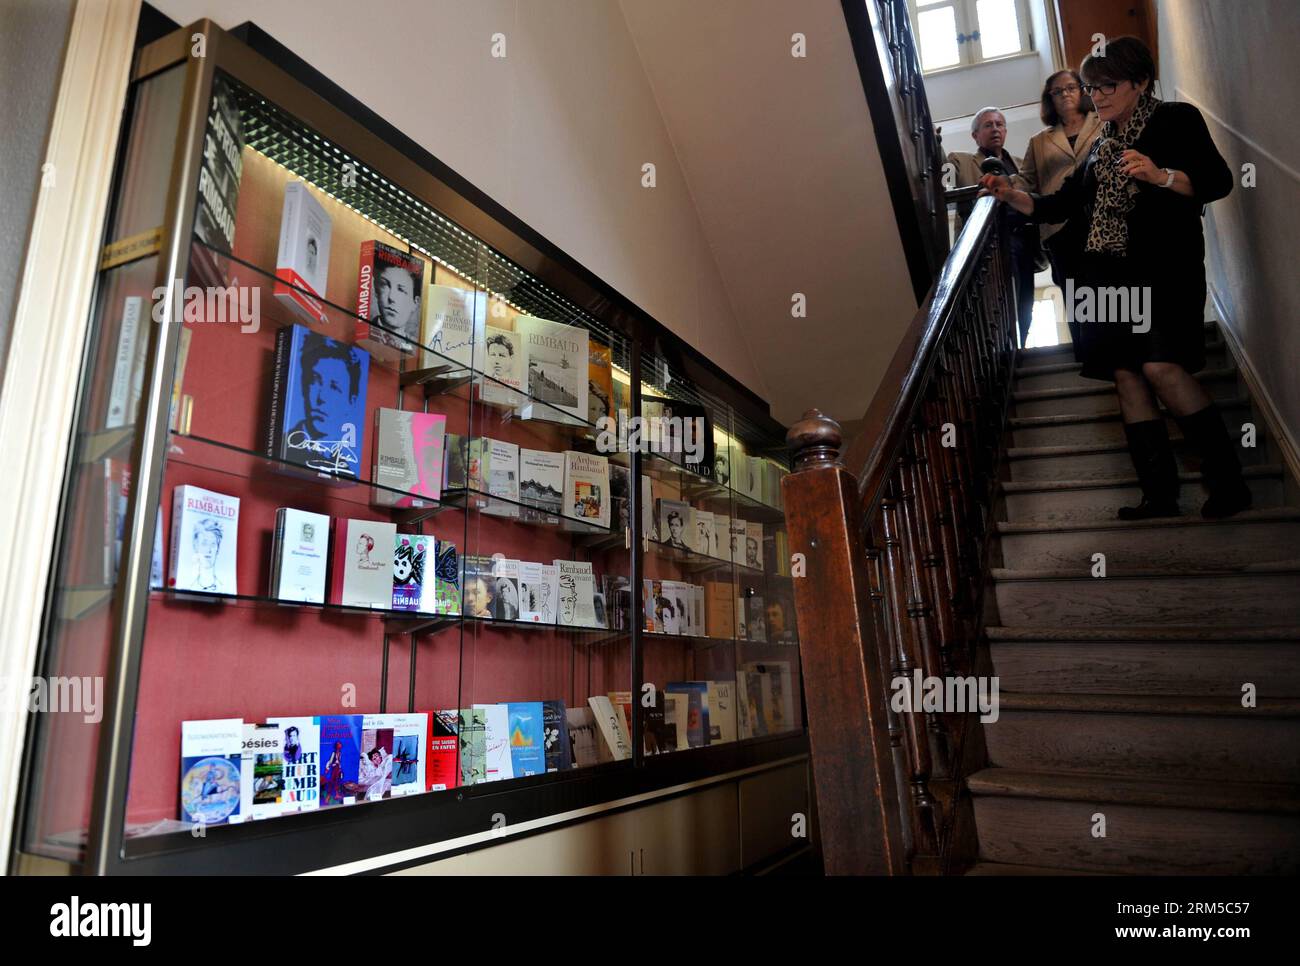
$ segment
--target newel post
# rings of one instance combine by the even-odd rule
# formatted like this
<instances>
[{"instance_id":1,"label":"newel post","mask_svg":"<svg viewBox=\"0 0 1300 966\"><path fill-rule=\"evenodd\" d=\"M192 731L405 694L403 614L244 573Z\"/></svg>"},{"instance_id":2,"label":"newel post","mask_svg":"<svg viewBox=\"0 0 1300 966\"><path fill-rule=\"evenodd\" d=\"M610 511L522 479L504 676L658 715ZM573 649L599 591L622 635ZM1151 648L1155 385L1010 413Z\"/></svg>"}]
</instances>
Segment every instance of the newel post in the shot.
<instances>
[{"instance_id":1,"label":"newel post","mask_svg":"<svg viewBox=\"0 0 1300 966\"><path fill-rule=\"evenodd\" d=\"M862 511L856 479L840 462L841 426L817 410L809 410L786 434L793 454L793 471L782 481L791 554L802 554L807 568L792 567L818 812L827 874L904 874L907 870L894 760L889 733L889 669L881 664L882 645L876 640L877 622L871 618L868 563L862 541Z\"/></svg>"}]
</instances>

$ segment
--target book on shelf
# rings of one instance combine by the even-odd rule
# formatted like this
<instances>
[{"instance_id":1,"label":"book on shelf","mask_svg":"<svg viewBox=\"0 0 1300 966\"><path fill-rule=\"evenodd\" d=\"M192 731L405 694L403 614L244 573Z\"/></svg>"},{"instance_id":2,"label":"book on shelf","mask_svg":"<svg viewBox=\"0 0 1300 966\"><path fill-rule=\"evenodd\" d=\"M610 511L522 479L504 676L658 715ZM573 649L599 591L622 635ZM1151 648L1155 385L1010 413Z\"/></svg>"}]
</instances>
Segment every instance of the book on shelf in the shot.
<instances>
[{"instance_id":1,"label":"book on shelf","mask_svg":"<svg viewBox=\"0 0 1300 966\"><path fill-rule=\"evenodd\" d=\"M444 414L380 408L375 413L374 449L371 482L386 489L375 489L372 502L377 506L418 507L441 499L446 419Z\"/></svg>"},{"instance_id":2,"label":"book on shelf","mask_svg":"<svg viewBox=\"0 0 1300 966\"><path fill-rule=\"evenodd\" d=\"M467 617L483 620L496 619L494 602L496 583L493 572L494 561L489 557L481 555L466 555L461 558L463 569L463 613Z\"/></svg>"},{"instance_id":3,"label":"book on shelf","mask_svg":"<svg viewBox=\"0 0 1300 966\"><path fill-rule=\"evenodd\" d=\"M459 556L454 542L440 538L435 543L436 560L435 571L435 601L434 612L447 615L461 615L461 572Z\"/></svg>"},{"instance_id":4,"label":"book on shelf","mask_svg":"<svg viewBox=\"0 0 1300 966\"><path fill-rule=\"evenodd\" d=\"M155 518L156 522L153 549L150 572L150 589L162 589L164 581L163 574L163 562L162 513L158 512Z\"/></svg>"},{"instance_id":5,"label":"book on shelf","mask_svg":"<svg viewBox=\"0 0 1300 966\"><path fill-rule=\"evenodd\" d=\"M660 498L658 502L658 512L660 543L678 550L688 551L693 548L686 540L690 533L691 507L689 503L676 499Z\"/></svg>"},{"instance_id":6,"label":"book on shelf","mask_svg":"<svg viewBox=\"0 0 1300 966\"><path fill-rule=\"evenodd\" d=\"M703 585L690 584L692 597L691 604L693 611L693 620L696 636L707 636L705 591Z\"/></svg>"},{"instance_id":7,"label":"book on shelf","mask_svg":"<svg viewBox=\"0 0 1300 966\"><path fill-rule=\"evenodd\" d=\"M140 335L144 300L141 296L126 296L124 303L110 388L108 407L104 425L108 429L119 428L135 421L143 385L144 357L147 340ZM153 331L146 326L146 332Z\"/></svg>"},{"instance_id":8,"label":"book on shelf","mask_svg":"<svg viewBox=\"0 0 1300 966\"><path fill-rule=\"evenodd\" d=\"M708 636L723 639L736 639L736 598L734 586L730 580L707 581L704 586L706 616L705 620Z\"/></svg>"},{"instance_id":9,"label":"book on shelf","mask_svg":"<svg viewBox=\"0 0 1300 966\"><path fill-rule=\"evenodd\" d=\"M791 663L787 661L744 662L739 670L747 674L748 698L750 702L751 722L761 729L759 734L775 734L794 729L798 726L794 718L794 696Z\"/></svg>"},{"instance_id":10,"label":"book on shelf","mask_svg":"<svg viewBox=\"0 0 1300 966\"><path fill-rule=\"evenodd\" d=\"M569 450L564 452L564 471L565 483L562 509L565 516L604 528L610 527L609 472L609 462L606 457Z\"/></svg>"},{"instance_id":11,"label":"book on shelf","mask_svg":"<svg viewBox=\"0 0 1300 966\"><path fill-rule=\"evenodd\" d=\"M565 724L569 742L569 758L574 768L582 768L594 766L600 763L614 760L613 754L608 747L599 727L595 711L591 707L565 708Z\"/></svg>"},{"instance_id":12,"label":"book on shelf","mask_svg":"<svg viewBox=\"0 0 1300 966\"><path fill-rule=\"evenodd\" d=\"M104 477L104 520L103 564L104 584L112 586L115 582L119 571L126 512L131 482L131 467L127 461L109 458L102 461Z\"/></svg>"},{"instance_id":13,"label":"book on shelf","mask_svg":"<svg viewBox=\"0 0 1300 966\"><path fill-rule=\"evenodd\" d=\"M588 416L588 331L581 328L521 314L515 321L515 331L520 334L523 344L523 358L528 398L518 409L521 418L547 420L555 422L585 424Z\"/></svg>"},{"instance_id":14,"label":"book on shelf","mask_svg":"<svg viewBox=\"0 0 1300 966\"><path fill-rule=\"evenodd\" d=\"M662 595L671 603L671 619L665 609L665 632L694 637L693 617L690 601L690 585L683 581L673 580L661 580Z\"/></svg>"},{"instance_id":15,"label":"book on shelf","mask_svg":"<svg viewBox=\"0 0 1300 966\"><path fill-rule=\"evenodd\" d=\"M621 711L615 707L606 695L596 695L588 698L588 703L594 715L599 732L605 746L613 760L626 760L632 756L631 743L625 728Z\"/></svg>"},{"instance_id":16,"label":"book on shelf","mask_svg":"<svg viewBox=\"0 0 1300 966\"><path fill-rule=\"evenodd\" d=\"M216 75L213 80L200 163L199 181L193 227L194 233L207 246L219 252L233 252L244 139L240 112L233 89L222 76ZM224 269L226 261L202 246L194 246L190 263L191 283L203 287L225 287L228 283Z\"/></svg>"},{"instance_id":17,"label":"book on shelf","mask_svg":"<svg viewBox=\"0 0 1300 966\"><path fill-rule=\"evenodd\" d=\"M765 611L766 617L766 630L768 641L772 643L798 643L797 624L793 588L790 584L768 587L768 598Z\"/></svg>"},{"instance_id":18,"label":"book on shelf","mask_svg":"<svg viewBox=\"0 0 1300 966\"><path fill-rule=\"evenodd\" d=\"M624 732L629 738L629 747L632 732L633 704L632 691L608 691L606 696L619 715L623 726Z\"/></svg>"},{"instance_id":19,"label":"book on shelf","mask_svg":"<svg viewBox=\"0 0 1300 966\"><path fill-rule=\"evenodd\" d=\"M732 472L732 455L735 447L729 436L715 424L713 434L713 450L714 454L713 475L714 482L723 487L735 488Z\"/></svg>"},{"instance_id":20,"label":"book on shelf","mask_svg":"<svg viewBox=\"0 0 1300 966\"><path fill-rule=\"evenodd\" d=\"M665 715L664 700L666 696L656 691L655 703L642 709L644 754L649 755L665 753L676 750L676 740L675 731L670 727Z\"/></svg>"},{"instance_id":21,"label":"book on shelf","mask_svg":"<svg viewBox=\"0 0 1300 966\"><path fill-rule=\"evenodd\" d=\"M522 340L520 332L488 325L485 328L482 369L484 378L480 380L480 401L490 404L517 407L524 403L524 373Z\"/></svg>"},{"instance_id":22,"label":"book on shelf","mask_svg":"<svg viewBox=\"0 0 1300 966\"><path fill-rule=\"evenodd\" d=\"M186 484L175 487L173 499L168 587L176 590L197 591L219 595L238 595L236 558L240 499Z\"/></svg>"},{"instance_id":23,"label":"book on shelf","mask_svg":"<svg viewBox=\"0 0 1300 966\"><path fill-rule=\"evenodd\" d=\"M731 518L727 515L714 512L713 521L714 530L711 548L711 555L721 560L731 561L730 542L730 528Z\"/></svg>"},{"instance_id":24,"label":"book on shelf","mask_svg":"<svg viewBox=\"0 0 1300 966\"><path fill-rule=\"evenodd\" d=\"M354 328L356 343L376 357L391 363L415 352L420 339L422 292L425 263L421 258L376 240L361 243L357 289L357 321Z\"/></svg>"},{"instance_id":25,"label":"book on shelf","mask_svg":"<svg viewBox=\"0 0 1300 966\"><path fill-rule=\"evenodd\" d=\"M650 478L643 475L640 479L640 500L642 531L643 539L652 542L659 542L658 521L656 510L654 484Z\"/></svg>"},{"instance_id":26,"label":"book on shelf","mask_svg":"<svg viewBox=\"0 0 1300 966\"><path fill-rule=\"evenodd\" d=\"M732 517L729 522L729 529L730 561L736 564L744 564L746 557L746 540L747 532L744 520Z\"/></svg>"},{"instance_id":27,"label":"book on shelf","mask_svg":"<svg viewBox=\"0 0 1300 966\"><path fill-rule=\"evenodd\" d=\"M547 769L543 702L511 702L506 705L508 714L509 750L513 777L526 777L545 773Z\"/></svg>"},{"instance_id":28,"label":"book on shelf","mask_svg":"<svg viewBox=\"0 0 1300 966\"><path fill-rule=\"evenodd\" d=\"M557 624L561 626L588 627L601 627L597 622L594 602L595 581L592 563L557 559L553 562L558 571L559 593L559 605Z\"/></svg>"},{"instance_id":29,"label":"book on shelf","mask_svg":"<svg viewBox=\"0 0 1300 966\"><path fill-rule=\"evenodd\" d=\"M338 605L387 610L392 606L393 555L396 544L396 524L363 519L340 519L335 529L330 601Z\"/></svg>"},{"instance_id":30,"label":"book on shelf","mask_svg":"<svg viewBox=\"0 0 1300 966\"><path fill-rule=\"evenodd\" d=\"M492 558L491 573L494 584L492 591L492 618L498 620L515 621L520 619L520 561L497 555Z\"/></svg>"},{"instance_id":31,"label":"book on shelf","mask_svg":"<svg viewBox=\"0 0 1300 966\"><path fill-rule=\"evenodd\" d=\"M660 699L664 707L665 744L671 744L670 750L686 750L689 746L689 700L687 694L660 692Z\"/></svg>"},{"instance_id":32,"label":"book on shelf","mask_svg":"<svg viewBox=\"0 0 1300 966\"><path fill-rule=\"evenodd\" d=\"M183 394L184 377L192 344L193 328L186 326L181 329L170 400L168 426L170 431L189 436L193 407L193 397ZM144 361L142 348L140 362L140 371L142 375Z\"/></svg>"},{"instance_id":33,"label":"book on shelf","mask_svg":"<svg viewBox=\"0 0 1300 966\"><path fill-rule=\"evenodd\" d=\"M427 760L426 752L428 741L429 714L421 712L383 714L384 727L392 729L392 765L389 797L394 798L423 793L427 790Z\"/></svg>"},{"instance_id":34,"label":"book on shelf","mask_svg":"<svg viewBox=\"0 0 1300 966\"><path fill-rule=\"evenodd\" d=\"M270 717L267 722L280 729L284 784L281 803L286 812L313 810L319 807L321 774L320 719L315 717Z\"/></svg>"},{"instance_id":35,"label":"book on shelf","mask_svg":"<svg viewBox=\"0 0 1300 966\"><path fill-rule=\"evenodd\" d=\"M330 529L330 516L289 508L277 508L272 547L272 563L270 596L275 599L317 604L325 603L325 596Z\"/></svg>"},{"instance_id":36,"label":"book on shelf","mask_svg":"<svg viewBox=\"0 0 1300 966\"><path fill-rule=\"evenodd\" d=\"M430 712L428 728L428 747L426 763L426 788L430 791L444 790L456 787L461 783L457 755L459 714L454 709Z\"/></svg>"},{"instance_id":37,"label":"book on shelf","mask_svg":"<svg viewBox=\"0 0 1300 966\"><path fill-rule=\"evenodd\" d=\"M266 456L324 474L358 477L364 440L367 382L369 375L369 355L296 324L277 331L273 368L271 403L265 449Z\"/></svg>"},{"instance_id":38,"label":"book on shelf","mask_svg":"<svg viewBox=\"0 0 1300 966\"><path fill-rule=\"evenodd\" d=\"M692 549L704 556L713 556L715 533L714 516L712 512L692 507Z\"/></svg>"},{"instance_id":39,"label":"book on shelf","mask_svg":"<svg viewBox=\"0 0 1300 966\"><path fill-rule=\"evenodd\" d=\"M561 700L549 700L542 703L543 715L544 758L546 772L554 772L569 769L572 765L570 739L568 733L566 704Z\"/></svg>"},{"instance_id":40,"label":"book on shelf","mask_svg":"<svg viewBox=\"0 0 1300 966\"><path fill-rule=\"evenodd\" d=\"M766 625L766 610L763 596L755 592L750 587L750 593L744 597L746 616L746 636L748 640L755 642L767 642Z\"/></svg>"},{"instance_id":41,"label":"book on shelf","mask_svg":"<svg viewBox=\"0 0 1300 966\"><path fill-rule=\"evenodd\" d=\"M392 583L391 608L396 611L436 613L435 579L433 570L436 552L435 548L436 540L432 535L395 533L395 543L392 564Z\"/></svg>"},{"instance_id":42,"label":"book on shelf","mask_svg":"<svg viewBox=\"0 0 1300 966\"><path fill-rule=\"evenodd\" d=\"M390 797L394 766L394 730L388 714L365 714L362 721L361 743L358 760L357 798L364 801L375 801Z\"/></svg>"},{"instance_id":43,"label":"book on shelf","mask_svg":"<svg viewBox=\"0 0 1300 966\"><path fill-rule=\"evenodd\" d=\"M707 697L709 712L710 744L730 742L737 740L736 706L735 707L736 686L734 681L710 680L707 684Z\"/></svg>"},{"instance_id":44,"label":"book on shelf","mask_svg":"<svg viewBox=\"0 0 1300 966\"><path fill-rule=\"evenodd\" d=\"M304 321L313 324L326 324L330 319L321 300L326 294L332 230L332 221L304 182L292 182L285 186L273 295L287 308Z\"/></svg>"},{"instance_id":45,"label":"book on shelf","mask_svg":"<svg viewBox=\"0 0 1300 966\"><path fill-rule=\"evenodd\" d=\"M745 495L755 502L763 503L763 458L756 456L745 456L746 468L746 482Z\"/></svg>"},{"instance_id":46,"label":"book on shelf","mask_svg":"<svg viewBox=\"0 0 1300 966\"><path fill-rule=\"evenodd\" d=\"M442 477L443 489L451 491L467 489L468 481L466 466L468 457L468 441L463 434L446 433L444 440L444 467Z\"/></svg>"},{"instance_id":47,"label":"book on shelf","mask_svg":"<svg viewBox=\"0 0 1300 966\"><path fill-rule=\"evenodd\" d=\"M565 453L519 448L519 497L525 508L521 514L523 519L538 522L557 523L562 514L562 502L564 494Z\"/></svg>"},{"instance_id":48,"label":"book on shelf","mask_svg":"<svg viewBox=\"0 0 1300 966\"><path fill-rule=\"evenodd\" d=\"M274 817L284 810L281 803L284 784L284 764L282 754L282 733L277 725L269 723L245 722L241 742L241 765L240 784L241 796L240 813L245 821Z\"/></svg>"},{"instance_id":49,"label":"book on shelf","mask_svg":"<svg viewBox=\"0 0 1300 966\"><path fill-rule=\"evenodd\" d=\"M744 563L746 567L760 571L764 569L764 530L762 522L745 521L745 556Z\"/></svg>"},{"instance_id":50,"label":"book on shelf","mask_svg":"<svg viewBox=\"0 0 1300 966\"><path fill-rule=\"evenodd\" d=\"M709 743L710 731L710 711L708 703L708 683L704 681L689 681L685 682L669 682L664 689L666 693L678 695L680 700L686 703L686 738L688 747L704 747Z\"/></svg>"},{"instance_id":51,"label":"book on shelf","mask_svg":"<svg viewBox=\"0 0 1300 966\"><path fill-rule=\"evenodd\" d=\"M359 714L325 715L319 717L320 752L319 759L322 763L320 773L320 802L322 807L353 804L358 795L358 774L362 745L363 716Z\"/></svg>"},{"instance_id":52,"label":"book on shelf","mask_svg":"<svg viewBox=\"0 0 1300 966\"><path fill-rule=\"evenodd\" d=\"M478 784L487 781L486 766L486 716L482 707L477 706L458 710L457 734L460 770L460 784L466 785Z\"/></svg>"},{"instance_id":53,"label":"book on shelf","mask_svg":"<svg viewBox=\"0 0 1300 966\"><path fill-rule=\"evenodd\" d=\"M737 597L733 600L736 617L736 638L740 640L749 640L748 619L748 613L746 601L745 597Z\"/></svg>"},{"instance_id":54,"label":"book on shelf","mask_svg":"<svg viewBox=\"0 0 1300 966\"><path fill-rule=\"evenodd\" d=\"M715 472L715 457L713 423L710 413L705 406L672 399L668 407L668 416L674 421L675 445L680 451L680 457L672 460L687 470L712 479Z\"/></svg>"},{"instance_id":55,"label":"book on shelf","mask_svg":"<svg viewBox=\"0 0 1300 966\"><path fill-rule=\"evenodd\" d=\"M430 284L427 292L420 339L429 351L421 352L421 368L445 367L451 369L468 369L473 365L475 348L484 330L487 313L487 293L440 284Z\"/></svg>"},{"instance_id":56,"label":"book on shelf","mask_svg":"<svg viewBox=\"0 0 1300 966\"><path fill-rule=\"evenodd\" d=\"M489 782L514 778L513 763L510 751L508 706L504 704L477 704L473 706L484 712L485 780Z\"/></svg>"},{"instance_id":57,"label":"book on shelf","mask_svg":"<svg viewBox=\"0 0 1300 966\"><path fill-rule=\"evenodd\" d=\"M630 581L627 576L607 574L602 579L603 592L609 619L609 629L621 631L630 630L633 624L632 595Z\"/></svg>"},{"instance_id":58,"label":"book on shelf","mask_svg":"<svg viewBox=\"0 0 1300 966\"><path fill-rule=\"evenodd\" d=\"M488 501L482 512L516 519L519 515L519 445L490 438L487 442L488 460L486 464L489 495L500 499Z\"/></svg>"},{"instance_id":59,"label":"book on shelf","mask_svg":"<svg viewBox=\"0 0 1300 966\"><path fill-rule=\"evenodd\" d=\"M180 820L189 823L194 827L211 826L241 821L246 817L242 812L241 772L244 723L242 718L182 721L181 733Z\"/></svg>"},{"instance_id":60,"label":"book on shelf","mask_svg":"<svg viewBox=\"0 0 1300 966\"><path fill-rule=\"evenodd\" d=\"M588 374L588 404L587 421L596 426L600 426L600 419L613 416L613 405L612 349L594 339L589 339Z\"/></svg>"},{"instance_id":61,"label":"book on shelf","mask_svg":"<svg viewBox=\"0 0 1300 966\"><path fill-rule=\"evenodd\" d=\"M520 620L550 625L556 624L559 604L559 571L556 565L532 561L519 561L519 572Z\"/></svg>"},{"instance_id":62,"label":"book on shelf","mask_svg":"<svg viewBox=\"0 0 1300 966\"><path fill-rule=\"evenodd\" d=\"M630 472L628 467L611 462L609 466L610 482L610 514L611 528L617 533L625 533L631 525L630 520Z\"/></svg>"},{"instance_id":63,"label":"book on shelf","mask_svg":"<svg viewBox=\"0 0 1300 966\"><path fill-rule=\"evenodd\" d=\"M491 441L483 437L472 437L467 442L466 485L469 490L485 494L490 492L489 481L490 475ZM475 505L482 506L486 504L487 500L477 500Z\"/></svg>"}]
</instances>

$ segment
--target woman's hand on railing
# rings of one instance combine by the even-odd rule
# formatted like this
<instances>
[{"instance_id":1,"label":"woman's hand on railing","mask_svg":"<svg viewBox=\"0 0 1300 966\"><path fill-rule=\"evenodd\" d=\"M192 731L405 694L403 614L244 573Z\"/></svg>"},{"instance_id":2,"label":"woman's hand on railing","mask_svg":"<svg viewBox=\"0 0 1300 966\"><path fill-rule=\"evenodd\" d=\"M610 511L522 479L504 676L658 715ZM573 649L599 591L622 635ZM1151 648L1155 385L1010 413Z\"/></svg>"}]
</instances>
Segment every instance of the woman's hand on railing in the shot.
<instances>
[{"instance_id":1,"label":"woman's hand on railing","mask_svg":"<svg viewBox=\"0 0 1300 966\"><path fill-rule=\"evenodd\" d=\"M990 195L997 200L1006 204L1022 214L1029 215L1034 211L1034 200L1029 194L1014 187L1009 177L991 174L987 174L980 179L979 184L982 189L979 196Z\"/></svg>"}]
</instances>

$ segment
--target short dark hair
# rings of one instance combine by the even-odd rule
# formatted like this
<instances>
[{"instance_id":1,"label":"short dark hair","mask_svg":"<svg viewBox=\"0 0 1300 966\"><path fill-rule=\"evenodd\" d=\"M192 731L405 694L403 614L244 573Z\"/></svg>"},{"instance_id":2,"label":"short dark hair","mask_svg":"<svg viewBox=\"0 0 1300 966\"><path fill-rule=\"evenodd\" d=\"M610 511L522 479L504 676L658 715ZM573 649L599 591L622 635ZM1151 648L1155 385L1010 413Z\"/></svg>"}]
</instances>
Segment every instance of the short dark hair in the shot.
<instances>
[{"instance_id":1,"label":"short dark hair","mask_svg":"<svg viewBox=\"0 0 1300 966\"><path fill-rule=\"evenodd\" d=\"M486 340L486 346L490 347L494 345L499 345L505 348L509 355L513 357L514 351L514 346L509 338L501 334L497 334L490 337Z\"/></svg>"},{"instance_id":2,"label":"short dark hair","mask_svg":"<svg viewBox=\"0 0 1300 966\"><path fill-rule=\"evenodd\" d=\"M1088 55L1082 62L1078 73L1091 84L1102 80L1116 82L1129 81L1135 85L1143 81L1155 82L1156 78L1156 66L1150 50L1140 39L1132 36L1123 36L1107 41L1100 55Z\"/></svg>"},{"instance_id":3,"label":"short dark hair","mask_svg":"<svg viewBox=\"0 0 1300 966\"><path fill-rule=\"evenodd\" d=\"M361 368L360 358L355 350L347 345L315 333L308 333L303 341L302 347L301 380L304 388L310 385L312 371L319 362L329 359L341 361L347 368L349 376L351 397L356 398L360 390Z\"/></svg>"},{"instance_id":4,"label":"short dark hair","mask_svg":"<svg viewBox=\"0 0 1300 966\"><path fill-rule=\"evenodd\" d=\"M1078 85L1082 87L1082 81L1079 73L1073 70L1067 69L1056 72L1048 77L1044 84L1040 102L1040 118L1043 124L1048 127L1054 127L1062 122L1055 105L1054 100L1050 92L1061 77L1068 76ZM1080 91L1079 109L1082 114L1086 114L1095 110L1091 98Z\"/></svg>"}]
</instances>

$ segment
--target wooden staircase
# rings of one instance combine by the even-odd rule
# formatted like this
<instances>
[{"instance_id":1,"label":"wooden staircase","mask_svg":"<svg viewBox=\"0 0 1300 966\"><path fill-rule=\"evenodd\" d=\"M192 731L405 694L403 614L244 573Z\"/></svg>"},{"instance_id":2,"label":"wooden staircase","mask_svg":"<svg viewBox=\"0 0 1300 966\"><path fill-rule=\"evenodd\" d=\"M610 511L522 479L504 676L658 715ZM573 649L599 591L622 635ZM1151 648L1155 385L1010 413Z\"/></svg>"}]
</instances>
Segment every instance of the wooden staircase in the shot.
<instances>
[{"instance_id":1,"label":"wooden staircase","mask_svg":"<svg viewBox=\"0 0 1300 966\"><path fill-rule=\"evenodd\" d=\"M1198 511L1204 499L1195 454L1187 452L1175 422L1169 422L1182 478L1182 517L1134 522L1117 521L1115 510L1140 499L1137 481L1126 450L1114 387L1080 377L1069 346L1017 352L1003 478L996 503L990 601L984 610L989 657L1000 687L1000 718L983 726L989 765L965 780L973 801L979 860L967 874L1283 874L1300 866L1300 509L1287 503L1288 484L1217 330L1211 326L1209 361L1199 378L1234 426L1252 418L1260 429L1259 446L1242 454L1256 506L1228 520L1204 521ZM1243 685L1255 685L1256 707L1243 707ZM1105 554L1105 577L1092 576L1096 553Z\"/></svg>"}]
</instances>

